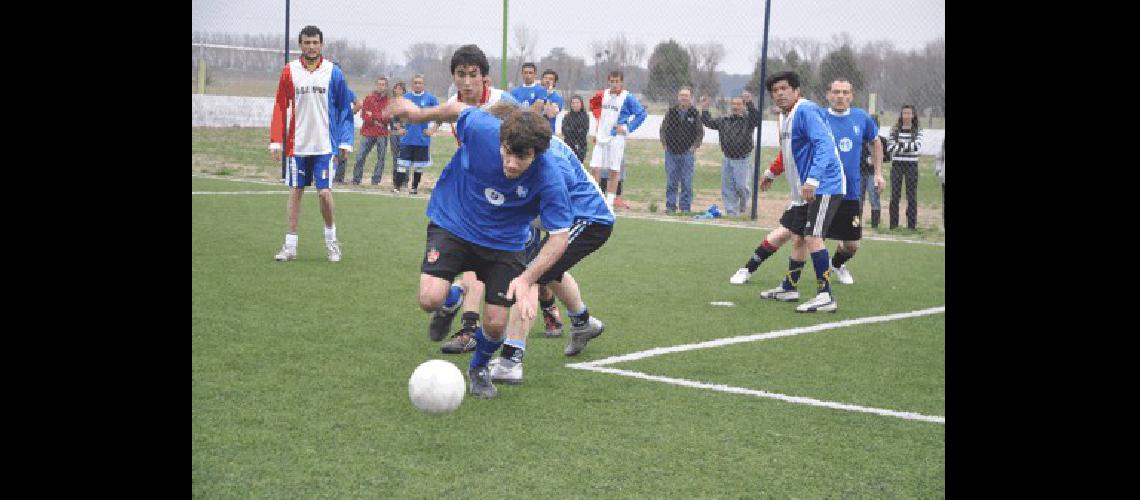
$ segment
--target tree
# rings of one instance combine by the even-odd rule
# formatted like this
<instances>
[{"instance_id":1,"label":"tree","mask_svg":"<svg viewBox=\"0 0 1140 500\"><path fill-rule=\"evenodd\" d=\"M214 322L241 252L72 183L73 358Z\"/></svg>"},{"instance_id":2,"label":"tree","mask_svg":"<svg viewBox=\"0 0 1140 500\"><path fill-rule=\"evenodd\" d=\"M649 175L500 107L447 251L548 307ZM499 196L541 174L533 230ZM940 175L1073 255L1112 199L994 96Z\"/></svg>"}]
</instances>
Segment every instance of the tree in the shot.
<instances>
[{"instance_id":1,"label":"tree","mask_svg":"<svg viewBox=\"0 0 1140 500\"><path fill-rule=\"evenodd\" d=\"M766 78L779 72L786 71L794 71L799 77L801 84L801 93L807 98L808 89L813 88L815 81L814 72L810 63L806 61L802 61L795 49L790 49L782 59L772 59L768 61ZM764 82L760 81L760 61L757 60L752 77L745 88L754 93L765 92Z\"/></svg>"},{"instance_id":2,"label":"tree","mask_svg":"<svg viewBox=\"0 0 1140 500\"><path fill-rule=\"evenodd\" d=\"M539 78L545 69L552 69L558 73L558 79L557 86L564 95L571 95L576 86L586 72L584 59L572 56L562 47L554 47L550 53L538 62Z\"/></svg>"},{"instance_id":3,"label":"tree","mask_svg":"<svg viewBox=\"0 0 1140 500\"><path fill-rule=\"evenodd\" d=\"M692 86L692 81L690 75L690 55L678 43L671 39L666 42L658 43L648 61L649 71L648 82L644 92L650 100L671 100L682 86Z\"/></svg>"},{"instance_id":4,"label":"tree","mask_svg":"<svg viewBox=\"0 0 1140 500\"><path fill-rule=\"evenodd\" d=\"M528 28L523 24L515 25L513 44L509 47L514 63L514 72L507 76L514 79L516 75L520 75L522 64L526 62L535 62L538 34L537 30ZM503 88L509 88L507 82L503 82Z\"/></svg>"},{"instance_id":5,"label":"tree","mask_svg":"<svg viewBox=\"0 0 1140 500\"><path fill-rule=\"evenodd\" d=\"M825 56L820 65L818 87L814 89L817 95L825 97L827 86L837 78L844 78L851 82L854 92L860 95L865 88L865 82L863 74L859 67L854 53L848 45L843 46Z\"/></svg>"},{"instance_id":6,"label":"tree","mask_svg":"<svg viewBox=\"0 0 1140 500\"><path fill-rule=\"evenodd\" d=\"M720 94L720 84L716 74L716 68L723 59L726 53L725 47L721 43L712 42L704 44L692 44L687 47L692 63L691 67L692 71L691 79L694 85L694 95L699 96L707 95L714 98Z\"/></svg>"}]
</instances>

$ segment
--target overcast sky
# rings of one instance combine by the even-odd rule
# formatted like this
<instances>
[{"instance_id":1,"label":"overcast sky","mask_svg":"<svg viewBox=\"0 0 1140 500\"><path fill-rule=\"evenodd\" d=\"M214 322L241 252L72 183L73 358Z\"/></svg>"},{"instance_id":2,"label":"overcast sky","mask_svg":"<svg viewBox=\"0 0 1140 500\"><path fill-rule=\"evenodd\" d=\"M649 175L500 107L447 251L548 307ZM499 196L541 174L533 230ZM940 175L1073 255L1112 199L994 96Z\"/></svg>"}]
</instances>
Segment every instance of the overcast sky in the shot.
<instances>
[{"instance_id":1,"label":"overcast sky","mask_svg":"<svg viewBox=\"0 0 1140 500\"><path fill-rule=\"evenodd\" d=\"M730 73L750 73L759 52L764 26L764 0L581 0L570 2L543 0L509 0L508 41L513 44L513 28L521 24L538 31L536 61L557 46L592 64L591 41L604 41L623 32L631 41L646 44L645 64L656 43L672 38L681 44L719 42L726 46L726 58L719 68ZM301 27L310 23L320 27L326 38L344 38L386 52L393 63L405 64L404 49L414 42L453 44L477 43L490 56L501 55L503 0L410 0L401 2L358 0L292 0L290 8L290 35L294 40ZM945 0L771 0L770 38L814 38L826 43L841 32L848 32L856 43L890 39L898 49L920 49L926 42L945 36ZM282 33L285 27L284 0L192 0L192 31L250 34Z\"/></svg>"}]
</instances>

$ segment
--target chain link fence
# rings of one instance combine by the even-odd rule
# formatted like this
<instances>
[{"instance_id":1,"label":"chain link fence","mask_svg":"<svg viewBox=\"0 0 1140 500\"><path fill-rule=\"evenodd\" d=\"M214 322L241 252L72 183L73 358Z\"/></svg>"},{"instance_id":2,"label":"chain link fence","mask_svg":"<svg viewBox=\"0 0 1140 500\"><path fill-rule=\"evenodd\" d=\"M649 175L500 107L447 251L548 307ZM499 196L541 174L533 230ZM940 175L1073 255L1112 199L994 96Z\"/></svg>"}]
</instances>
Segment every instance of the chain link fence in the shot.
<instances>
[{"instance_id":1,"label":"chain link fence","mask_svg":"<svg viewBox=\"0 0 1140 500\"><path fill-rule=\"evenodd\" d=\"M776 116L761 80L761 61L768 75L787 69L799 73L803 97L827 107L826 88L833 79L846 78L854 86L854 104L878 116L881 136L889 138L904 105L913 106L922 132L917 189L919 229L942 231L941 193L933 162L945 134L945 1L895 0L856 2L771 0L766 57L764 62L765 1L727 1L704 4L675 0L561 3L490 0L472 0L461 4L432 0L409 2L332 1L304 2L269 1L223 2L195 0L192 26L193 172L279 180L280 170L267 153L268 129L278 79L286 59L298 57L297 35L303 26L316 25L324 32L323 56L338 63L359 100L373 92L379 76L410 86L413 75L423 74L426 89L442 102L454 92L448 65L457 46L475 42L490 58L492 86L508 90L524 84L523 63L534 63L538 82L547 69L557 73L556 89L568 107L577 95L590 121L589 136L596 134L597 116L590 110L590 98L605 93L611 71L621 71L624 87L645 110L645 119L628 135L619 197L624 210L692 217L716 203L729 218L748 219L753 212L751 167L756 165L755 148L744 157L750 167L746 177L732 182L723 173L729 166L722 141L734 139L708 126L699 127L703 136L691 139L690 118L699 118L706 104L714 124L734 115L734 98L759 105L759 167L766 168L776 155ZM787 186L779 182L760 196L755 212L761 226L774 227L788 200ZM454 141L432 140L431 157L421 192L427 192L455 149ZM665 156L670 142L692 143L692 173ZM390 188L393 159L389 153L379 189ZM745 204L729 192L738 183L748 186ZM555 130L563 135L568 108L559 113ZM891 167L883 163L889 187L883 194L883 210L887 211ZM366 177L376 168L376 156L367 159ZM589 165L594 147L590 142L583 163ZM756 147L753 129L749 147Z\"/></svg>"}]
</instances>

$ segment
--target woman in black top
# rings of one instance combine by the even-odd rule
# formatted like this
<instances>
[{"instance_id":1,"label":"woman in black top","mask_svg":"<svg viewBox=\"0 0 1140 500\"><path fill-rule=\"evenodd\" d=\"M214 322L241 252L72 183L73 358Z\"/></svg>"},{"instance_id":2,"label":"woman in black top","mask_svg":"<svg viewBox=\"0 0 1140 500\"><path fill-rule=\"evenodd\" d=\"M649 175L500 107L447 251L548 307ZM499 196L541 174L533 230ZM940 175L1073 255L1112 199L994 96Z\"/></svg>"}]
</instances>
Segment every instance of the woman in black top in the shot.
<instances>
[{"instance_id":1,"label":"woman in black top","mask_svg":"<svg viewBox=\"0 0 1140 500\"><path fill-rule=\"evenodd\" d=\"M889 209L890 229L896 229L899 224L899 204L904 181L907 200L906 215L908 229L915 230L917 223L917 197L919 152L922 142L922 135L917 114L913 105L903 104L897 123L890 132L889 150L891 157L891 196Z\"/></svg>"},{"instance_id":2,"label":"woman in black top","mask_svg":"<svg viewBox=\"0 0 1140 500\"><path fill-rule=\"evenodd\" d=\"M575 153L579 160L584 163L587 149L587 137L590 125L588 112L585 110L583 100L580 96L575 95L571 98L570 105L570 111L564 116L562 124L563 138Z\"/></svg>"}]
</instances>

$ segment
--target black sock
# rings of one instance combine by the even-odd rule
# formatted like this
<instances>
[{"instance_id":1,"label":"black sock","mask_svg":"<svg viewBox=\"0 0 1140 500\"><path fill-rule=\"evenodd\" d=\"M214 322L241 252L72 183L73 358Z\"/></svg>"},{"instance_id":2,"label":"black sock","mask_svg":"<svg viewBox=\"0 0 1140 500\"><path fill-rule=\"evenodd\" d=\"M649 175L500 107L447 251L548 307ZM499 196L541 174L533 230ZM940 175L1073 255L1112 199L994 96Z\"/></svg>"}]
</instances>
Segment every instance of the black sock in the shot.
<instances>
[{"instance_id":1,"label":"black sock","mask_svg":"<svg viewBox=\"0 0 1140 500\"><path fill-rule=\"evenodd\" d=\"M417 170L414 174L413 178L412 189L414 190L418 189L418 186L420 182L422 176L422 172Z\"/></svg>"},{"instance_id":2,"label":"black sock","mask_svg":"<svg viewBox=\"0 0 1140 500\"><path fill-rule=\"evenodd\" d=\"M765 238L760 246L757 247L754 254L746 264L746 267L750 273L755 272L759 265L767 258L773 254L779 249L771 245Z\"/></svg>"},{"instance_id":3,"label":"black sock","mask_svg":"<svg viewBox=\"0 0 1140 500\"><path fill-rule=\"evenodd\" d=\"M479 319L479 313L473 312L464 312L462 315L462 326L463 330L474 331L478 325Z\"/></svg>"},{"instance_id":4,"label":"black sock","mask_svg":"<svg viewBox=\"0 0 1140 500\"><path fill-rule=\"evenodd\" d=\"M607 190L608 178L602 178L600 181L599 186L601 190L604 194Z\"/></svg>"},{"instance_id":5,"label":"black sock","mask_svg":"<svg viewBox=\"0 0 1140 500\"><path fill-rule=\"evenodd\" d=\"M539 300L540 306L543 310L547 310L554 306L555 300L556 298L552 297L548 300L540 298Z\"/></svg>"},{"instance_id":6,"label":"black sock","mask_svg":"<svg viewBox=\"0 0 1140 500\"><path fill-rule=\"evenodd\" d=\"M622 193L623 181L619 180L615 194L616 195L621 195Z\"/></svg>"},{"instance_id":7,"label":"black sock","mask_svg":"<svg viewBox=\"0 0 1140 500\"><path fill-rule=\"evenodd\" d=\"M836 268L840 268L849 260L854 256L854 253L849 253L843 252L837 249L835 255L832 260L832 266Z\"/></svg>"}]
</instances>

